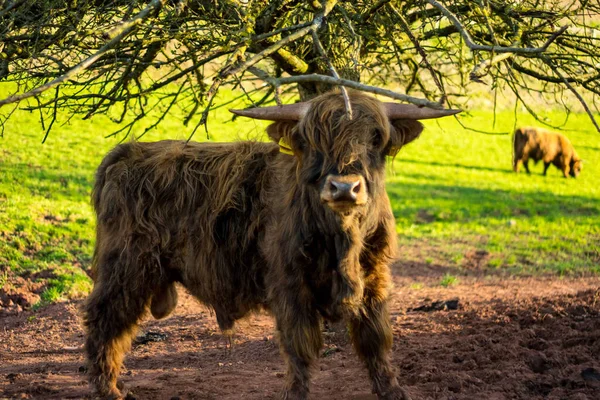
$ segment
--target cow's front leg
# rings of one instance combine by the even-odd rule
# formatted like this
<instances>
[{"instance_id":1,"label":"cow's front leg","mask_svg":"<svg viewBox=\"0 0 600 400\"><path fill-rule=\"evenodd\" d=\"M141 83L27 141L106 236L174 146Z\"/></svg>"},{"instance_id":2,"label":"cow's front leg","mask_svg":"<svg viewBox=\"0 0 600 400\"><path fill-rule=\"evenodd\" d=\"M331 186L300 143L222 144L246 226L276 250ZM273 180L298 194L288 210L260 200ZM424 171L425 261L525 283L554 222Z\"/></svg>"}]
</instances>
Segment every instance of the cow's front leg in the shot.
<instances>
[{"instance_id":1,"label":"cow's front leg","mask_svg":"<svg viewBox=\"0 0 600 400\"><path fill-rule=\"evenodd\" d=\"M396 374L390 360L393 336L387 304L388 300L369 298L359 316L352 318L349 323L350 332L353 344L359 356L365 363L368 369L370 377L373 383L373 392L377 394L380 399L393 400L409 400L410 398L397 382Z\"/></svg>"},{"instance_id":2,"label":"cow's front leg","mask_svg":"<svg viewBox=\"0 0 600 400\"><path fill-rule=\"evenodd\" d=\"M319 351L322 346L322 339L320 325L320 318L316 310L310 310L306 303L294 302L294 305L288 304L279 309L276 316L281 350L287 365L286 383L282 399L290 400L308 399L311 368L318 357ZM298 292L292 292L294 296Z\"/></svg>"},{"instance_id":3,"label":"cow's front leg","mask_svg":"<svg viewBox=\"0 0 600 400\"><path fill-rule=\"evenodd\" d=\"M551 162L548 162L544 161L544 167L543 176L547 176L547 171L549 167L551 164Z\"/></svg>"},{"instance_id":4,"label":"cow's front leg","mask_svg":"<svg viewBox=\"0 0 600 400\"><path fill-rule=\"evenodd\" d=\"M569 178L570 168L570 161L571 161L570 157L565 157L563 156L561 161L562 161L561 169L563 173L564 178Z\"/></svg>"}]
</instances>

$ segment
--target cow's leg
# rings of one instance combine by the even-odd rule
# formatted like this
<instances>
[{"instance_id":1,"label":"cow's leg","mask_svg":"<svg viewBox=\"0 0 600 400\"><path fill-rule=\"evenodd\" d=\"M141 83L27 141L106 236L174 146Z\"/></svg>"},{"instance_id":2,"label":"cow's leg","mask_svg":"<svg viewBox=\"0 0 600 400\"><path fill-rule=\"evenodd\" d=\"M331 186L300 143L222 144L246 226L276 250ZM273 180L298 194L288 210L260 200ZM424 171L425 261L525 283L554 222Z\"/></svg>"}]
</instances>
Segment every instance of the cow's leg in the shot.
<instances>
[{"instance_id":1,"label":"cow's leg","mask_svg":"<svg viewBox=\"0 0 600 400\"><path fill-rule=\"evenodd\" d=\"M530 175L530 172L528 164L529 160L528 159L524 159L523 161L523 165L528 175L529 173Z\"/></svg>"},{"instance_id":2,"label":"cow's leg","mask_svg":"<svg viewBox=\"0 0 600 400\"><path fill-rule=\"evenodd\" d=\"M562 164L561 169L563 173L564 178L568 178L569 177L570 169L570 157L565 157L563 156L561 162L562 160Z\"/></svg>"},{"instance_id":3,"label":"cow's leg","mask_svg":"<svg viewBox=\"0 0 600 400\"><path fill-rule=\"evenodd\" d=\"M283 306L276 312L277 326L281 350L287 366L286 383L282 399L290 400L308 399L311 368L318 357L319 350L322 346L322 339L320 325L320 320L316 311L311 312L305 305L297 302L293 306L289 304ZM296 292L290 293L295 296Z\"/></svg>"},{"instance_id":4,"label":"cow's leg","mask_svg":"<svg viewBox=\"0 0 600 400\"><path fill-rule=\"evenodd\" d=\"M120 399L122 386L118 378L124 355L129 350L132 338L136 331L138 321L145 309L154 288L149 282L144 282L139 279L145 275L134 268L127 268L120 261L102 263L98 265L99 272L92 292L88 298L84 308L84 322L87 330L86 347L88 363L88 371L90 382L100 397L110 399Z\"/></svg>"},{"instance_id":5,"label":"cow's leg","mask_svg":"<svg viewBox=\"0 0 600 400\"><path fill-rule=\"evenodd\" d=\"M349 319L349 330L354 347L360 357L366 365L373 384L373 390L381 399L392 400L406 400L410 399L404 390L398 384L395 371L390 360L390 354L392 346L393 336L387 302L389 287L387 275L380 272L385 266L373 270L366 278L364 306L361 312Z\"/></svg>"},{"instance_id":6,"label":"cow's leg","mask_svg":"<svg viewBox=\"0 0 600 400\"><path fill-rule=\"evenodd\" d=\"M543 175L545 176L547 175L547 171L549 167L551 164L551 162L548 162L544 161L544 168Z\"/></svg>"},{"instance_id":7,"label":"cow's leg","mask_svg":"<svg viewBox=\"0 0 600 400\"><path fill-rule=\"evenodd\" d=\"M513 169L515 173L519 173L520 167L520 166L522 162L520 159L516 159L516 157L513 161Z\"/></svg>"},{"instance_id":8,"label":"cow's leg","mask_svg":"<svg viewBox=\"0 0 600 400\"><path fill-rule=\"evenodd\" d=\"M229 351L233 351L233 339L235 319L232 315L225 310L215 307L215 311L218 325L225 339L225 346Z\"/></svg>"}]
</instances>

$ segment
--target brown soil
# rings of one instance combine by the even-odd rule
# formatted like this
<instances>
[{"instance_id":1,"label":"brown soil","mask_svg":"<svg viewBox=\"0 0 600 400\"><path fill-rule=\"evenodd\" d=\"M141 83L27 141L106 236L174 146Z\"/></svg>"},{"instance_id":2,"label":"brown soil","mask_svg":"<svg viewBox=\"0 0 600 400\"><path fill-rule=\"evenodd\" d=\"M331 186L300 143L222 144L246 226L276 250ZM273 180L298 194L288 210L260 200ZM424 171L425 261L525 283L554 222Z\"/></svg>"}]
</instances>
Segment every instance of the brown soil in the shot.
<instances>
[{"instance_id":1,"label":"brown soil","mask_svg":"<svg viewBox=\"0 0 600 400\"><path fill-rule=\"evenodd\" d=\"M424 266L409 265L395 270L396 288L391 310L395 337L393 359L400 373L400 382L415 399L600 399L600 277L574 279L461 276L458 284L448 288L439 287L440 272ZM283 383L284 366L276 344L272 319L264 314L252 316L238 323L232 351L227 348L217 328L214 315L181 290L179 306L173 316L161 321L146 320L139 331L166 334L166 340L134 345L122 371L123 381L138 399L276 399ZM65 302L46 307L36 312L25 310L0 316L0 398L33 398L38 399L89 398L82 351L83 335L78 308L81 302ZM372 399L368 377L357 358L342 327L335 326L325 333L325 345L312 381L312 399ZM439 300L459 299L458 309L427 312L406 311Z\"/></svg>"}]
</instances>

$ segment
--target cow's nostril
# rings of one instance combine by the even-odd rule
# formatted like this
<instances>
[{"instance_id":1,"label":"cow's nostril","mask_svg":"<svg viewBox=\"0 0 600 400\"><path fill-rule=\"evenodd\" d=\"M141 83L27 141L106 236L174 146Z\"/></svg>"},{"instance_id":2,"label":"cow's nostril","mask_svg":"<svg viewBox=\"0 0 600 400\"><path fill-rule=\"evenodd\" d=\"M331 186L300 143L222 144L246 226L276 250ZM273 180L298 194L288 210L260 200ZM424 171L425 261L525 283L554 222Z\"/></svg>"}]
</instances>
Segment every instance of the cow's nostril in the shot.
<instances>
[{"instance_id":1,"label":"cow's nostril","mask_svg":"<svg viewBox=\"0 0 600 400\"><path fill-rule=\"evenodd\" d=\"M352 189L353 193L358 194L360 192L361 188L361 183L359 180L354 186Z\"/></svg>"},{"instance_id":2,"label":"cow's nostril","mask_svg":"<svg viewBox=\"0 0 600 400\"><path fill-rule=\"evenodd\" d=\"M330 185L330 190L333 194L334 193L338 191L338 186L334 183L336 182L331 182Z\"/></svg>"}]
</instances>

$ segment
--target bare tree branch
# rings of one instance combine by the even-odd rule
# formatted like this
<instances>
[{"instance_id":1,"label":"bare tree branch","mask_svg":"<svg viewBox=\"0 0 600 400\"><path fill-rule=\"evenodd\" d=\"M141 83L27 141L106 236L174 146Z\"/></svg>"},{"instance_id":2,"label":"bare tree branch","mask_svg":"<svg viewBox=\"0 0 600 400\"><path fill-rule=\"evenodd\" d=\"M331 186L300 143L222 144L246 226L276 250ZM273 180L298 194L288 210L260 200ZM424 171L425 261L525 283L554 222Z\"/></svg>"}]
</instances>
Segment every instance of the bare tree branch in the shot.
<instances>
[{"instance_id":1,"label":"bare tree branch","mask_svg":"<svg viewBox=\"0 0 600 400\"><path fill-rule=\"evenodd\" d=\"M169 115L180 117L189 134L205 124L210 112L233 98L253 104L279 103L295 91L304 101L336 86L366 91L426 107L480 107L476 97L492 89L493 107L513 107L512 92L534 117L544 123L543 110L550 108L586 112L592 119L600 110L600 30L598 26L600 3L581 0L523 0L516 2L505 0L406 0L349 1L319 0L308 2L297 0L114 0L15 0L0 4L0 93L7 97L0 100L0 106L25 100L22 107L39 113L44 133L49 134L56 121L105 114L122 125L115 134L122 135L154 129ZM12 115L8 107L0 108L0 128ZM224 87L234 92L226 98L217 95ZM344 94L347 110L352 113L348 97ZM487 89L475 83L485 81Z\"/></svg>"},{"instance_id":2,"label":"bare tree branch","mask_svg":"<svg viewBox=\"0 0 600 400\"><path fill-rule=\"evenodd\" d=\"M302 75L289 77L277 78L273 78L269 76L263 76L265 80L274 87L278 87L282 85L295 83L314 82L343 86L383 96L410 103L415 105L437 109L443 108L438 102L434 102L424 99L406 95L382 88L368 85L345 79L337 78L331 76L316 74Z\"/></svg>"},{"instance_id":3,"label":"bare tree branch","mask_svg":"<svg viewBox=\"0 0 600 400\"><path fill-rule=\"evenodd\" d=\"M94 54L59 77L52 81L27 92L9 97L0 101L0 107L12 103L18 102L30 97L36 96L67 81L85 70L108 52L124 38L128 35L146 18L154 11L162 7L163 0L152 0L149 5L129 21L123 22L116 26L108 32L107 36L113 38L103 46Z\"/></svg>"},{"instance_id":4,"label":"bare tree branch","mask_svg":"<svg viewBox=\"0 0 600 400\"><path fill-rule=\"evenodd\" d=\"M546 52L549 46L563 33L568 29L568 25L563 26L557 31L540 47L535 48L525 47L519 47L511 46L507 47L492 45L480 45L475 43L469 33L454 14L447 9L446 7L436 0L425 0L430 4L439 9L451 22L460 33L465 41L466 45L473 51L488 51L496 53L518 53L533 54Z\"/></svg>"},{"instance_id":5,"label":"bare tree branch","mask_svg":"<svg viewBox=\"0 0 600 400\"><path fill-rule=\"evenodd\" d=\"M313 42L318 51L326 62L333 77L338 80L340 79L339 75L336 70L331 61L327 55L321 43L317 34L316 30L313 30L312 33L313 38ZM350 100L347 91L344 86L341 86L341 90L344 100L345 107L348 119L352 120L353 115Z\"/></svg>"}]
</instances>

